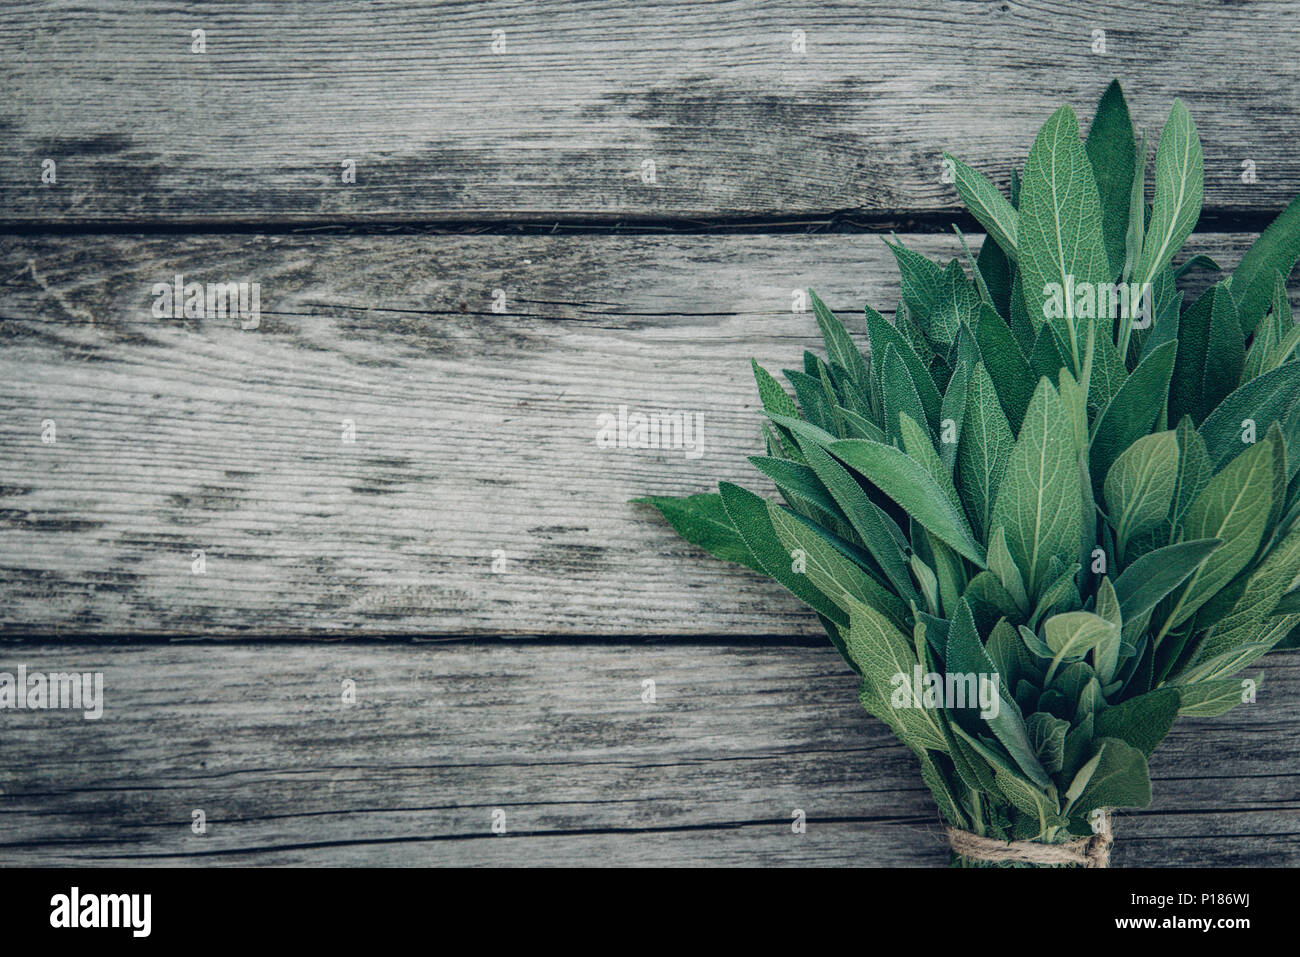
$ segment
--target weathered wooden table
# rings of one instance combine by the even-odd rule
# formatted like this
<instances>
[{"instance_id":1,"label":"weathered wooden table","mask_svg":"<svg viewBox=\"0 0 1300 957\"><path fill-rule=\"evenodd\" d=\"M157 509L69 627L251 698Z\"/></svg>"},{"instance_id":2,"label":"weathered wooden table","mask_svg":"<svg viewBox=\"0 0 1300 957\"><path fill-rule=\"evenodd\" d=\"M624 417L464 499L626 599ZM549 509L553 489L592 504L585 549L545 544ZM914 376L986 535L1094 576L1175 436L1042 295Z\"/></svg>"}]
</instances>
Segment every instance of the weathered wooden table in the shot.
<instances>
[{"instance_id":1,"label":"weathered wooden table","mask_svg":"<svg viewBox=\"0 0 1300 957\"><path fill-rule=\"evenodd\" d=\"M760 449L749 357L782 369L817 342L812 315L792 311L793 291L812 286L844 316L897 301L897 274L878 234L894 227L922 251L954 253L955 193L941 179L940 150L951 149L1005 185L1040 122L1063 101L1086 117L1112 75L1125 83L1137 123L1154 139L1173 96L1188 102L1205 143L1205 231L1188 244L1234 265L1251 237L1300 190L1297 5L1288 2L1093 4L987 2L831 3L246 3L239 12L207 5L99 0L87 4L9 3L0 22L4 157L0 167L0 670L103 671L105 714L0 711L0 863L421 864L944 864L936 812L910 755L856 705L855 684L807 611L773 584L705 558L629 497L705 490L719 477L764 488L744 458ZM1184 720L1155 757L1155 804L1120 820L1116 864L1300 864L1300 654L1271 654L1258 703L1220 719ZM703 455L597 448L597 418L620 407L704 413ZM184 283L258 283L259 313L159 319L155 307L179 275Z\"/></svg>"}]
</instances>

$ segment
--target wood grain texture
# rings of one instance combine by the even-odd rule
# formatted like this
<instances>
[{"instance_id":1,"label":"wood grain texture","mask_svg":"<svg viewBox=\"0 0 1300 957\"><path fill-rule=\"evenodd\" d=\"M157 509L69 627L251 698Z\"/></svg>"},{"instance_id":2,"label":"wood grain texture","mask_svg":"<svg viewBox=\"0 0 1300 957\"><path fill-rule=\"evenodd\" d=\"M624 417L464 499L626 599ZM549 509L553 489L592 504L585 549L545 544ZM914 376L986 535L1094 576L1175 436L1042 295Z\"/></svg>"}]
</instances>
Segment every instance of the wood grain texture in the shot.
<instances>
[{"instance_id":1,"label":"wood grain texture","mask_svg":"<svg viewBox=\"0 0 1300 957\"><path fill-rule=\"evenodd\" d=\"M803 348L822 350L812 315L791 313L791 291L812 285L844 316L865 348L861 303L891 304L899 294L893 259L877 236L579 237L314 236L300 235L33 237L6 241L0 255L0 524L0 625L7 634L74 635L819 635L815 617L775 584L721 563L679 540L651 508L627 504L637 495L706 492L721 478L772 492L745 457L762 451L751 355L774 371L799 366ZM179 273L198 281L257 281L263 286L261 326L245 332L234 319L154 320L151 287ZM704 414L703 457L676 450L597 449L597 417L620 407ZM1249 240L1243 236L1201 235L1188 244L1233 265ZM930 256L957 252L948 237L904 237ZM506 289L508 314L489 312L493 288ZM206 573L191 573L195 549L205 551ZM356 443L343 443L343 420L355 423ZM56 443L41 442L46 421L54 422Z\"/></svg>"},{"instance_id":2,"label":"wood grain texture","mask_svg":"<svg viewBox=\"0 0 1300 957\"><path fill-rule=\"evenodd\" d=\"M947 859L935 809L912 755L856 704L856 680L829 647L496 644L0 645L0 670L103 671L105 711L97 722L68 711L5 711L0 802L0 861L6 864L695 865L850 865L943 866ZM1292 746L1300 727L1300 652L1271 654L1257 701L1219 719L1182 720L1153 759L1154 804L1117 820L1116 866L1300 866L1300 779ZM795 808L807 814L807 833L793 834L790 825ZM356 705L341 703L344 678L356 681ZM507 834L492 834L492 811L505 810ZM208 834L191 832L193 810L205 811ZM656 702L642 702L643 680L655 680Z\"/></svg>"},{"instance_id":3,"label":"wood grain texture","mask_svg":"<svg viewBox=\"0 0 1300 957\"><path fill-rule=\"evenodd\" d=\"M60 5L29 0L7 4L0 30L0 79L6 92L0 218L10 222L192 222L628 220L736 217L818 217L839 211L893 216L955 209L954 189L939 180L941 150L952 150L1005 186L1042 122L1063 102L1072 103L1085 125L1110 78L1120 77L1152 147L1175 96L1187 101L1205 143L1206 209L1233 212L1279 209L1300 191L1300 161L1292 147L1300 106L1293 66L1300 54L1300 20L1287 0L1067 4L1052 0L719 3L521 2L252 2L230 7L191 2L112 0ZM356 185L342 185L340 163L357 162ZM206 30L206 54L190 53L194 29ZM42 185L41 163L53 158L58 182ZM1246 160L1256 163L1257 183L1240 181ZM1093 53L1095 30L1105 31L1105 54ZM806 54L793 53L795 30L804 31ZM654 183L643 181L644 162L655 163ZM505 32L503 53L491 49L497 30Z\"/></svg>"}]
</instances>

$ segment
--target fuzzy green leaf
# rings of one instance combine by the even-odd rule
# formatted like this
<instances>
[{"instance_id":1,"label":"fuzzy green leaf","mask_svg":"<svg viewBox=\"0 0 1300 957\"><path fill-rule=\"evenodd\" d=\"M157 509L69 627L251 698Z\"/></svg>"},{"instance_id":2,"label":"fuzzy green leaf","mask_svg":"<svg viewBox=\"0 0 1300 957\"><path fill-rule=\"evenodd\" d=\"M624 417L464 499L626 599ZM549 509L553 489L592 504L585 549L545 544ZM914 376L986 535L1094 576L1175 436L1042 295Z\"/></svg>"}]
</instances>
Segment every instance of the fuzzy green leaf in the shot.
<instances>
[{"instance_id":1,"label":"fuzzy green leaf","mask_svg":"<svg viewBox=\"0 0 1300 957\"><path fill-rule=\"evenodd\" d=\"M1080 326L1075 317L1075 301L1064 291L1086 284L1109 283L1110 271L1103 237L1101 199L1080 135L1074 112L1066 105L1053 114L1037 135L1025 165L1019 205L1019 265L1024 278L1023 289L1029 315L1048 319L1069 348L1074 371L1078 372ZM1054 286L1064 305L1059 317L1049 307Z\"/></svg>"},{"instance_id":2,"label":"fuzzy green leaf","mask_svg":"<svg viewBox=\"0 0 1300 957\"><path fill-rule=\"evenodd\" d=\"M1179 451L1175 431L1166 431L1140 437L1120 454L1106 476L1104 497L1111 522L1115 530L1118 553L1122 556L1129 540L1161 525L1168 515L1175 491Z\"/></svg>"},{"instance_id":3,"label":"fuzzy green leaf","mask_svg":"<svg viewBox=\"0 0 1300 957\"><path fill-rule=\"evenodd\" d=\"M956 189L963 202L974 217L994 239L1008 257L1014 260L1017 255L1017 241L1018 215L1016 210L992 183L982 174L945 152L944 156L952 165Z\"/></svg>"},{"instance_id":4,"label":"fuzzy green leaf","mask_svg":"<svg viewBox=\"0 0 1300 957\"><path fill-rule=\"evenodd\" d=\"M1193 229L1200 215L1203 187L1203 160L1201 146L1195 125L1183 103L1176 99L1161 135L1157 150L1155 172L1155 190L1150 220L1135 274L1136 281L1140 283L1152 281L1159 269L1168 264Z\"/></svg>"},{"instance_id":5,"label":"fuzzy green leaf","mask_svg":"<svg viewBox=\"0 0 1300 957\"><path fill-rule=\"evenodd\" d=\"M856 385L863 389L867 388L868 376L866 364L861 353L853 342L842 322L838 318L813 291L808 290L815 317L823 336L830 361L836 363L846 370Z\"/></svg>"},{"instance_id":6,"label":"fuzzy green leaf","mask_svg":"<svg viewBox=\"0 0 1300 957\"><path fill-rule=\"evenodd\" d=\"M1169 415L1171 420L1190 415L1195 423L1202 423L1215 407L1236 388L1240 380L1245 361L1244 340L1232 300L1224 285L1220 283L1209 289L1181 316L1177 356L1169 389Z\"/></svg>"},{"instance_id":7,"label":"fuzzy green leaf","mask_svg":"<svg viewBox=\"0 0 1300 957\"><path fill-rule=\"evenodd\" d=\"M1252 446L1217 474L1190 505L1181 523L1185 539L1221 539L1223 543L1192 574L1159 634L1178 626L1245 567L1259 546L1271 509L1273 476L1272 443L1266 439Z\"/></svg>"},{"instance_id":8,"label":"fuzzy green leaf","mask_svg":"<svg viewBox=\"0 0 1300 957\"><path fill-rule=\"evenodd\" d=\"M1216 469L1221 467L1224 461L1241 450L1243 443L1243 422L1248 419L1255 424L1257 436L1263 434L1271 422L1281 420L1300 403L1300 362L1289 362L1248 382L1228 395L1203 422L1198 431L1204 442L1211 465Z\"/></svg>"},{"instance_id":9,"label":"fuzzy green leaf","mask_svg":"<svg viewBox=\"0 0 1300 957\"><path fill-rule=\"evenodd\" d=\"M1067 791L1067 812L1071 815L1085 815L1097 807L1147 807L1151 799L1151 789L1146 758L1140 750L1120 739L1101 737L1096 739L1098 749L1092 760L1081 769Z\"/></svg>"},{"instance_id":10,"label":"fuzzy green leaf","mask_svg":"<svg viewBox=\"0 0 1300 957\"><path fill-rule=\"evenodd\" d=\"M717 558L745 566L761 573L767 572L751 551L724 508L721 496L716 493L701 493L687 497L649 496L632 500L633 503L649 504L657 509L681 537Z\"/></svg>"},{"instance_id":11,"label":"fuzzy green leaf","mask_svg":"<svg viewBox=\"0 0 1300 957\"><path fill-rule=\"evenodd\" d=\"M1247 700L1246 690L1249 686L1246 680L1231 678L1197 682L1177 687L1180 700L1179 716L1216 717L1226 713L1233 708ZM1258 674L1253 680L1256 689L1264 677Z\"/></svg>"},{"instance_id":12,"label":"fuzzy green leaf","mask_svg":"<svg viewBox=\"0 0 1300 957\"><path fill-rule=\"evenodd\" d=\"M998 488L990 526L1004 528L1009 551L1024 575L1027 592L1032 598L1038 596L1046 583L1049 562L1055 557L1068 562L1077 554L1081 531L1081 516L1078 508L1061 506L1079 501L1081 490L1071 424L1066 416L1058 393L1046 378L1042 378L1029 405L1019 436L1008 460L1006 472Z\"/></svg>"},{"instance_id":13,"label":"fuzzy green leaf","mask_svg":"<svg viewBox=\"0 0 1300 957\"><path fill-rule=\"evenodd\" d=\"M848 625L848 617L838 606L812 584L806 575L795 573L792 569L790 556L780 541L772 525L765 500L751 492L731 483L719 482L719 489L722 502L732 523L765 573L774 578L799 598L838 625Z\"/></svg>"},{"instance_id":14,"label":"fuzzy green leaf","mask_svg":"<svg viewBox=\"0 0 1300 957\"><path fill-rule=\"evenodd\" d=\"M985 567L982 551L971 532L963 513L950 503L956 494L941 486L925 467L903 452L888 445L867 440L844 440L828 445L827 450L851 469L865 477L939 539L982 568Z\"/></svg>"},{"instance_id":15,"label":"fuzzy green leaf","mask_svg":"<svg viewBox=\"0 0 1300 957\"><path fill-rule=\"evenodd\" d=\"M1101 710L1096 719L1096 736L1118 738L1137 748L1149 757L1156 747L1168 733L1179 713L1180 705L1179 691L1163 688L1132 698L1112 707Z\"/></svg>"},{"instance_id":16,"label":"fuzzy green leaf","mask_svg":"<svg viewBox=\"0 0 1300 957\"><path fill-rule=\"evenodd\" d=\"M1111 277L1118 277L1124 264L1126 234L1129 224L1130 195L1136 163L1136 148L1130 114L1119 82L1115 80L1110 84L1100 100L1086 140L1085 148L1098 188L1101 202L1103 239L1107 254Z\"/></svg>"},{"instance_id":17,"label":"fuzzy green leaf","mask_svg":"<svg viewBox=\"0 0 1300 957\"><path fill-rule=\"evenodd\" d=\"M1102 482L1121 453L1150 431L1163 413L1178 344L1171 342L1147 354L1111 399L1096 425L1089 452L1091 473L1097 491L1101 490Z\"/></svg>"},{"instance_id":18,"label":"fuzzy green leaf","mask_svg":"<svg viewBox=\"0 0 1300 957\"><path fill-rule=\"evenodd\" d=\"M1238 311L1240 324L1245 333L1252 333L1268 308L1276 274L1289 276L1300 254L1300 197L1296 197L1263 232L1244 256L1229 280L1229 287Z\"/></svg>"}]
</instances>

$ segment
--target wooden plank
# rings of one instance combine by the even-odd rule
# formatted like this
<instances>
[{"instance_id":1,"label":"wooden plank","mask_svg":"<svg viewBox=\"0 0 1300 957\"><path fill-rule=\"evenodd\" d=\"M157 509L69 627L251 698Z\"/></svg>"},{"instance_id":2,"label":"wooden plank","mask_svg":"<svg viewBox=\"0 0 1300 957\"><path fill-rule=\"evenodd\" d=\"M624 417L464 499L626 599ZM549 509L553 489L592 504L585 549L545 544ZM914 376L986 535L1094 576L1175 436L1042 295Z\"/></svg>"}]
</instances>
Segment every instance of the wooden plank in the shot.
<instances>
[{"instance_id":1,"label":"wooden plank","mask_svg":"<svg viewBox=\"0 0 1300 957\"><path fill-rule=\"evenodd\" d=\"M104 675L103 717L92 721L70 711L5 711L0 802L0 862L11 865L64 864L730 864L943 866L947 857L936 814L912 756L857 705L855 680L830 648L493 643L314 644L3 645L0 671L100 671ZM1153 807L1119 818L1118 866L1300 865L1300 781L1293 744L1300 727L1300 652L1270 655L1258 701L1219 719L1184 719L1156 755ZM807 833L791 832L793 810L807 813ZM342 679L355 681L356 704L342 703ZM494 809L505 811L506 835L491 832ZM206 835L191 830L196 808L206 815ZM655 702L642 700L644 680L655 681Z\"/></svg>"},{"instance_id":2,"label":"wooden plank","mask_svg":"<svg viewBox=\"0 0 1300 957\"><path fill-rule=\"evenodd\" d=\"M792 290L812 285L843 314L865 349L860 303L891 304L898 294L893 260L877 236L577 237L316 236L294 235L35 237L9 240L0 251L0 399L8 413L0 418L0 626L10 634L224 635L491 634L759 636L820 633L813 616L774 584L711 559L677 539L652 509L627 504L636 495L704 492L722 478L770 490L745 457L762 451L750 356L774 371L799 366L803 348L821 349L812 315L791 313ZM251 281L262 285L261 326L245 331L237 319L154 320L151 288L178 273L205 282ZM700 458L679 449L597 449L598 416L630 410L700 413L705 424ZM1233 265L1249 240L1243 236L1201 235L1188 244ZM948 237L918 236L904 240L930 255L957 253ZM489 311L495 288L507 290L507 315ZM194 550L204 551L205 573L193 574ZM355 443L344 443L344 420L355 425ZM54 444L42 443L46 421L54 423Z\"/></svg>"},{"instance_id":3,"label":"wooden plank","mask_svg":"<svg viewBox=\"0 0 1300 957\"><path fill-rule=\"evenodd\" d=\"M1300 189L1300 160L1291 148L1300 108L1292 66L1300 55L1300 24L1287 0L1191 5L1173 0L1144 3L954 3L943 0L628 4L620 2L391 2L361 6L337 0L290 7L264 0L226 9L190 3L99 0L71 5L11 2L0 26L0 77L7 92L0 217L11 222L227 222L537 220L623 221L731 217L816 218L843 211L890 216L951 210L956 194L940 180L940 151L952 150L1006 185L1040 124L1062 103L1072 104L1085 124L1113 75L1127 82L1137 123L1155 140L1175 96L1187 101L1205 143L1206 209L1233 212L1281 209ZM356 184L341 183L344 160L356 161ZM195 29L206 30L206 53L191 53ZM57 182L42 183L43 161L54 160ZM1255 163L1256 182L1241 182L1245 162ZM1097 30L1104 31L1105 53L1094 52ZM802 31L806 53L795 53L795 31ZM505 48L492 52L497 30Z\"/></svg>"}]
</instances>

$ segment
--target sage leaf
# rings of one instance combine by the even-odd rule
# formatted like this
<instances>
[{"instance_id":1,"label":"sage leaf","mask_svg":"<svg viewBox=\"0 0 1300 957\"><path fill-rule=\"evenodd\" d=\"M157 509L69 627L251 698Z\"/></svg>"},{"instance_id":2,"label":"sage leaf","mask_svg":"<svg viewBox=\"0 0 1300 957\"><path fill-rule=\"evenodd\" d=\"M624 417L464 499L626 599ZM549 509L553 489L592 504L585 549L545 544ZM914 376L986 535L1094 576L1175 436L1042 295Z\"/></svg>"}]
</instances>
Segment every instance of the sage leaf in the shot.
<instances>
[{"instance_id":1,"label":"sage leaf","mask_svg":"<svg viewBox=\"0 0 1300 957\"><path fill-rule=\"evenodd\" d=\"M1252 333L1268 308L1276 273L1288 277L1300 255L1300 197L1296 197L1287 207L1265 230L1246 253L1228 281L1229 288L1238 311L1241 328L1245 334Z\"/></svg>"},{"instance_id":2,"label":"sage leaf","mask_svg":"<svg viewBox=\"0 0 1300 957\"><path fill-rule=\"evenodd\" d=\"M982 550L974 538L962 512L951 505L951 496L920 463L892 446L866 440L843 440L829 445L827 450L847 466L864 477L907 512L912 515L930 532L980 567L985 567Z\"/></svg>"},{"instance_id":3,"label":"sage leaf","mask_svg":"<svg viewBox=\"0 0 1300 957\"><path fill-rule=\"evenodd\" d=\"M1149 757L1171 728L1180 711L1180 693L1172 689L1161 688L1127 700L1115 706L1103 709L1096 717L1096 736L1122 739Z\"/></svg>"},{"instance_id":4,"label":"sage leaf","mask_svg":"<svg viewBox=\"0 0 1300 957\"><path fill-rule=\"evenodd\" d=\"M1147 807L1151 802L1151 789L1146 758L1141 751L1124 741L1113 737L1095 738L1098 749L1092 760L1082 768L1066 793L1067 804L1066 813L1070 815L1084 815L1099 807Z\"/></svg>"},{"instance_id":5,"label":"sage leaf","mask_svg":"<svg viewBox=\"0 0 1300 957\"><path fill-rule=\"evenodd\" d=\"M1003 527L1009 551L1024 574L1028 595L1037 597L1044 585L1049 562L1055 556L1064 561L1075 556L1080 538L1081 518L1078 508L1061 508L1061 503L1078 501L1081 491L1071 424L1065 416L1059 395L1047 378L1042 378L1032 398L1016 442L1007 461L1006 472L998 488L990 525Z\"/></svg>"},{"instance_id":6,"label":"sage leaf","mask_svg":"<svg viewBox=\"0 0 1300 957\"><path fill-rule=\"evenodd\" d=\"M1174 431L1166 431L1138 438L1117 458L1106 476L1104 496L1109 515L1115 531L1118 554L1123 557L1129 539L1159 526L1165 521L1171 507L1175 489L1179 451Z\"/></svg>"},{"instance_id":7,"label":"sage leaf","mask_svg":"<svg viewBox=\"0 0 1300 957\"><path fill-rule=\"evenodd\" d=\"M1102 215L1102 233L1111 278L1118 277L1124 265L1126 235L1129 224L1130 195L1135 174L1136 148L1130 115L1119 81L1112 81L1101 98L1087 136L1085 148L1098 188Z\"/></svg>"},{"instance_id":8,"label":"sage leaf","mask_svg":"<svg viewBox=\"0 0 1300 957\"><path fill-rule=\"evenodd\" d=\"M1155 188L1151 218L1135 273L1139 284L1152 281L1159 269L1168 264L1192 230L1200 214L1203 189L1203 159L1201 146L1194 122L1182 101L1176 99L1161 135L1157 149L1155 172Z\"/></svg>"},{"instance_id":9,"label":"sage leaf","mask_svg":"<svg viewBox=\"0 0 1300 957\"><path fill-rule=\"evenodd\" d=\"M1018 212L985 176L949 154L945 152L943 157L951 164L956 189L963 202L975 218L995 240L1008 258L1014 261L1017 257Z\"/></svg>"},{"instance_id":10,"label":"sage leaf","mask_svg":"<svg viewBox=\"0 0 1300 957\"><path fill-rule=\"evenodd\" d=\"M1067 105L1056 112L1039 131L1025 166L1019 201L1019 262L1027 311L1033 317L1043 318L1056 329L1069 348L1073 372L1079 372L1079 325L1075 316L1074 290L1084 283L1092 287L1109 282L1109 265L1102 232L1101 201L1073 111ZM1053 289L1062 308L1054 308Z\"/></svg>"}]
</instances>

